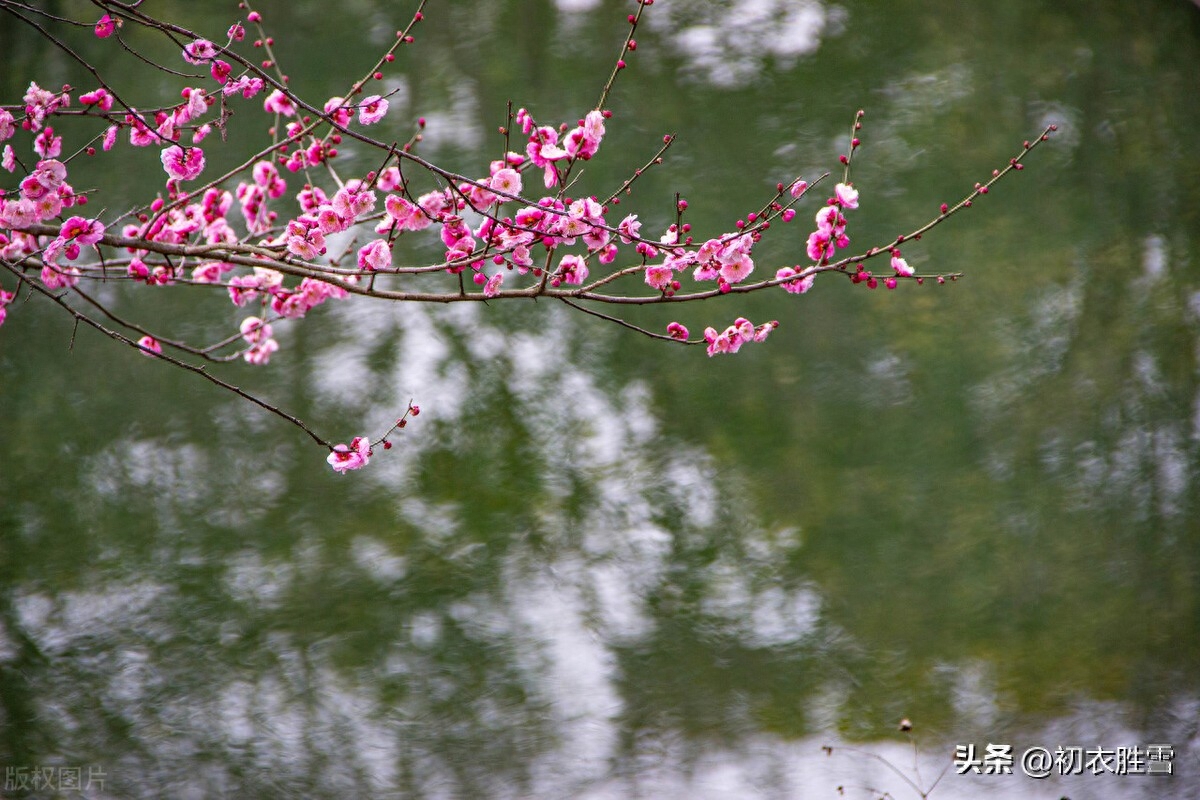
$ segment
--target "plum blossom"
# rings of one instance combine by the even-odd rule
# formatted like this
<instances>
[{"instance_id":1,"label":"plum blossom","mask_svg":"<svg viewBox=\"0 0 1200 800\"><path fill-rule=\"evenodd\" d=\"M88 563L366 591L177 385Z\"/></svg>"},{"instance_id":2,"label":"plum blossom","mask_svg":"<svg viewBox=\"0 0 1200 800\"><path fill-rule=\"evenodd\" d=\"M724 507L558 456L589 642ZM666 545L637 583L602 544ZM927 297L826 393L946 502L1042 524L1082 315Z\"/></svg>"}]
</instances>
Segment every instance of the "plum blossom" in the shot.
<instances>
[{"instance_id":1,"label":"plum blossom","mask_svg":"<svg viewBox=\"0 0 1200 800\"><path fill-rule=\"evenodd\" d=\"M95 90L79 96L79 100L82 105L87 106L94 106L101 111L111 111L114 100L113 96L103 88L99 88Z\"/></svg>"},{"instance_id":2,"label":"plum blossom","mask_svg":"<svg viewBox=\"0 0 1200 800\"><path fill-rule=\"evenodd\" d=\"M403 180L398 167L393 166L385 169L378 176L376 182L377 187L383 191L390 192L394 190L403 188Z\"/></svg>"},{"instance_id":3,"label":"plum blossom","mask_svg":"<svg viewBox=\"0 0 1200 800\"><path fill-rule=\"evenodd\" d=\"M370 271L388 269L392 263L392 253L387 241L383 239L376 239L359 249L357 257L357 262L360 269Z\"/></svg>"},{"instance_id":4,"label":"plum blossom","mask_svg":"<svg viewBox=\"0 0 1200 800\"><path fill-rule=\"evenodd\" d=\"M276 89L264 100L264 110L271 113L276 113L288 117L296 115L296 107L292 100L285 95L281 90ZM245 91L243 88L243 94L245 95ZM248 97L253 95L246 95Z\"/></svg>"},{"instance_id":5,"label":"plum blossom","mask_svg":"<svg viewBox=\"0 0 1200 800\"><path fill-rule=\"evenodd\" d=\"M271 355L279 349L277 341L272 338L272 326L256 316L247 316L240 325L239 329L244 340L252 346L243 355L244 361L256 365L264 365L268 363Z\"/></svg>"},{"instance_id":6,"label":"plum blossom","mask_svg":"<svg viewBox=\"0 0 1200 800\"><path fill-rule=\"evenodd\" d=\"M210 74L215 81L223 86L227 83L232 72L232 66L226 61L219 59L213 59L210 70Z\"/></svg>"},{"instance_id":7,"label":"plum blossom","mask_svg":"<svg viewBox=\"0 0 1200 800\"><path fill-rule=\"evenodd\" d=\"M842 183L838 183L835 188L835 197L842 207L849 209L857 209L859 201L859 192L848 184Z\"/></svg>"},{"instance_id":8,"label":"plum blossom","mask_svg":"<svg viewBox=\"0 0 1200 800\"><path fill-rule=\"evenodd\" d=\"M108 14L104 14L96 23L94 27L94 33L97 38L108 38L115 32L115 20Z\"/></svg>"},{"instance_id":9,"label":"plum blossom","mask_svg":"<svg viewBox=\"0 0 1200 800\"><path fill-rule=\"evenodd\" d=\"M509 195L515 196L520 194L522 187L521 175L514 169L506 167L498 170L489 178L488 185L494 190Z\"/></svg>"},{"instance_id":10,"label":"plum blossom","mask_svg":"<svg viewBox=\"0 0 1200 800\"><path fill-rule=\"evenodd\" d=\"M207 111L206 92L200 88L184 88L185 102L177 108L171 118L172 122L176 127L184 125L201 116Z\"/></svg>"},{"instance_id":11,"label":"plum blossom","mask_svg":"<svg viewBox=\"0 0 1200 800\"><path fill-rule=\"evenodd\" d=\"M622 243L626 244L630 244L634 239L638 238L641 226L641 222L637 218L637 214L629 214L618 224L618 229Z\"/></svg>"},{"instance_id":12,"label":"plum blossom","mask_svg":"<svg viewBox=\"0 0 1200 800\"><path fill-rule=\"evenodd\" d=\"M565 255L561 260L559 266L559 274L562 281L569 284L581 285L588 276L589 272L586 262L581 256L575 255Z\"/></svg>"},{"instance_id":13,"label":"plum blossom","mask_svg":"<svg viewBox=\"0 0 1200 800\"><path fill-rule=\"evenodd\" d=\"M806 277L780 284L781 288L790 293L797 294L805 294L812 286L816 275L810 274ZM776 279L783 279L801 274L800 268L784 267L776 271Z\"/></svg>"},{"instance_id":14,"label":"plum blossom","mask_svg":"<svg viewBox=\"0 0 1200 800\"><path fill-rule=\"evenodd\" d=\"M719 269L720 277L724 279L726 283L731 284L738 283L748 276L754 270L754 262L748 254L742 253L737 253L730 256L728 260L723 263Z\"/></svg>"},{"instance_id":15,"label":"plum blossom","mask_svg":"<svg viewBox=\"0 0 1200 800\"><path fill-rule=\"evenodd\" d=\"M553 187L558 181L558 174L553 162L569 157L568 151L558 146L558 131L548 126L542 126L534 130L526 147L526 152L533 165L544 169L544 185L548 188Z\"/></svg>"},{"instance_id":16,"label":"plum blossom","mask_svg":"<svg viewBox=\"0 0 1200 800\"><path fill-rule=\"evenodd\" d=\"M252 175L255 183L266 191L267 195L273 199L277 199L283 195L287 188L286 182L281 178L275 165L268 161L259 161L253 166Z\"/></svg>"},{"instance_id":17,"label":"plum blossom","mask_svg":"<svg viewBox=\"0 0 1200 800\"><path fill-rule=\"evenodd\" d=\"M6 109L0 107L0 141L4 141L14 136L16 130L14 116Z\"/></svg>"},{"instance_id":18,"label":"plum blossom","mask_svg":"<svg viewBox=\"0 0 1200 800\"><path fill-rule=\"evenodd\" d=\"M588 113L580 126L568 133L564 142L565 150L570 157L588 160L597 152L601 140L605 132L603 113L598 110L593 110Z\"/></svg>"},{"instance_id":19,"label":"plum blossom","mask_svg":"<svg viewBox=\"0 0 1200 800\"><path fill-rule=\"evenodd\" d=\"M484 297L492 298L498 295L504 280L504 272L498 272L486 281L483 291Z\"/></svg>"},{"instance_id":20,"label":"plum blossom","mask_svg":"<svg viewBox=\"0 0 1200 800\"><path fill-rule=\"evenodd\" d=\"M678 322L672 322L668 324L667 329L668 334L671 338L683 341L687 340L689 336L689 331L685 326Z\"/></svg>"},{"instance_id":21,"label":"plum blossom","mask_svg":"<svg viewBox=\"0 0 1200 800\"><path fill-rule=\"evenodd\" d=\"M0 167L11 173L15 171L16 163L16 157L11 145L6 144L3 150L3 154L0 158Z\"/></svg>"},{"instance_id":22,"label":"plum blossom","mask_svg":"<svg viewBox=\"0 0 1200 800\"><path fill-rule=\"evenodd\" d=\"M142 349L142 354L148 357L154 357L155 354L161 355L162 351L161 344L155 339L148 335L144 335L136 342Z\"/></svg>"},{"instance_id":23,"label":"plum blossom","mask_svg":"<svg viewBox=\"0 0 1200 800\"><path fill-rule=\"evenodd\" d=\"M77 216L71 216L61 227L59 235L64 240L73 239L79 245L93 245L101 241L105 231L105 226L97 219L87 219Z\"/></svg>"},{"instance_id":24,"label":"plum blossom","mask_svg":"<svg viewBox=\"0 0 1200 800\"><path fill-rule=\"evenodd\" d=\"M349 294L346 290L325 282L305 277L294 291L288 293L276 291L271 302L272 309L285 318L300 318L305 316L307 311L331 298L338 299L344 298Z\"/></svg>"},{"instance_id":25,"label":"plum blossom","mask_svg":"<svg viewBox=\"0 0 1200 800\"><path fill-rule=\"evenodd\" d=\"M62 150L62 136L54 136L54 129L47 125L35 138L33 147L35 152L42 158L55 158L61 154Z\"/></svg>"},{"instance_id":26,"label":"plum blossom","mask_svg":"<svg viewBox=\"0 0 1200 800\"><path fill-rule=\"evenodd\" d=\"M343 97L335 96L325 102L323 110L331 119L335 124L344 126L348 124L353 114L353 109L346 106L346 101Z\"/></svg>"},{"instance_id":27,"label":"plum blossom","mask_svg":"<svg viewBox=\"0 0 1200 800\"><path fill-rule=\"evenodd\" d=\"M271 355L279 349L278 343L274 338L270 338L251 346L243 355L244 360L248 363L255 365L266 365L269 361Z\"/></svg>"},{"instance_id":28,"label":"plum blossom","mask_svg":"<svg viewBox=\"0 0 1200 800\"><path fill-rule=\"evenodd\" d=\"M389 105L388 101L384 98L378 95L371 95L363 100L359 108L359 120L361 124L366 125L374 124L380 120L386 115Z\"/></svg>"},{"instance_id":29,"label":"plum blossom","mask_svg":"<svg viewBox=\"0 0 1200 800\"><path fill-rule=\"evenodd\" d=\"M7 292L0 288L0 325L3 325L7 314L6 306L15 298L15 292Z\"/></svg>"},{"instance_id":30,"label":"plum blossom","mask_svg":"<svg viewBox=\"0 0 1200 800\"><path fill-rule=\"evenodd\" d=\"M220 281L223 274L230 271L234 268L232 264L221 262L208 262L194 268L192 272L192 281L198 283L216 283Z\"/></svg>"},{"instance_id":31,"label":"plum blossom","mask_svg":"<svg viewBox=\"0 0 1200 800\"><path fill-rule=\"evenodd\" d=\"M648 266L645 271L645 282L650 286L661 291L666 291L672 287L672 282L674 274L670 266L660 265L653 266Z\"/></svg>"},{"instance_id":32,"label":"plum blossom","mask_svg":"<svg viewBox=\"0 0 1200 800\"><path fill-rule=\"evenodd\" d=\"M130 127L130 142L133 146L144 147L152 145L158 142L158 138L155 134L147 125L144 119L139 115L135 113L131 113L125 115L125 121Z\"/></svg>"},{"instance_id":33,"label":"plum blossom","mask_svg":"<svg viewBox=\"0 0 1200 800\"><path fill-rule=\"evenodd\" d=\"M182 52L182 56L184 60L191 64L196 65L203 63L215 57L217 51L215 45L210 41L203 39L198 39L185 46Z\"/></svg>"},{"instance_id":34,"label":"plum blossom","mask_svg":"<svg viewBox=\"0 0 1200 800\"><path fill-rule=\"evenodd\" d=\"M16 200L8 200L0 199L0 226L12 229L26 228L39 221L38 210L34 201L27 198L23 198Z\"/></svg>"},{"instance_id":35,"label":"plum blossom","mask_svg":"<svg viewBox=\"0 0 1200 800\"><path fill-rule=\"evenodd\" d=\"M164 169L171 178L177 180L190 180L195 178L204 170L205 162L203 150L195 146L185 149L176 144L163 150L160 156Z\"/></svg>"},{"instance_id":36,"label":"plum blossom","mask_svg":"<svg viewBox=\"0 0 1200 800\"><path fill-rule=\"evenodd\" d=\"M41 272L40 277L44 285L50 289L68 288L77 284L80 276L79 270L75 267L61 267L51 264L45 264Z\"/></svg>"},{"instance_id":37,"label":"plum blossom","mask_svg":"<svg viewBox=\"0 0 1200 800\"><path fill-rule=\"evenodd\" d=\"M744 343L764 341L772 330L779 325L777 321L772 321L755 327L750 321L744 318L739 318L730 326L720 333L711 327L705 328L704 339L708 344L707 353L710 357L717 354L726 353L736 353Z\"/></svg>"},{"instance_id":38,"label":"plum blossom","mask_svg":"<svg viewBox=\"0 0 1200 800\"><path fill-rule=\"evenodd\" d=\"M41 88L36 82L31 82L24 96L26 120L31 131L40 131L46 118L59 107L65 104L66 94L60 95Z\"/></svg>"},{"instance_id":39,"label":"plum blossom","mask_svg":"<svg viewBox=\"0 0 1200 800\"><path fill-rule=\"evenodd\" d=\"M420 208L404 198L390 193L385 199L385 209L389 217L401 228L407 230L416 230L427 226L429 222Z\"/></svg>"},{"instance_id":40,"label":"plum blossom","mask_svg":"<svg viewBox=\"0 0 1200 800\"><path fill-rule=\"evenodd\" d=\"M227 82L222 89L222 93L227 96L240 92L246 100L252 98L265 88L265 82L260 78L243 75L236 80Z\"/></svg>"},{"instance_id":41,"label":"plum blossom","mask_svg":"<svg viewBox=\"0 0 1200 800\"><path fill-rule=\"evenodd\" d=\"M244 340L250 344L256 344L272 336L272 326L256 316L248 316L241 323L239 327L240 332Z\"/></svg>"},{"instance_id":42,"label":"plum blossom","mask_svg":"<svg viewBox=\"0 0 1200 800\"><path fill-rule=\"evenodd\" d=\"M289 221L286 228L286 245L289 252L304 259L313 260L325 252L325 243L324 234L318 224L317 220L307 216L302 216L294 220Z\"/></svg>"},{"instance_id":43,"label":"plum blossom","mask_svg":"<svg viewBox=\"0 0 1200 800\"><path fill-rule=\"evenodd\" d=\"M891 265L898 275L906 277L910 277L915 273L915 269L908 264L904 258L900 257L899 251L894 251L891 261Z\"/></svg>"},{"instance_id":44,"label":"plum blossom","mask_svg":"<svg viewBox=\"0 0 1200 800\"><path fill-rule=\"evenodd\" d=\"M20 186L22 196L27 199L36 200L47 194L56 194L59 188L64 185L67 174L67 170L64 164L54 159L38 161L34 172L21 181Z\"/></svg>"},{"instance_id":45,"label":"plum blossom","mask_svg":"<svg viewBox=\"0 0 1200 800\"><path fill-rule=\"evenodd\" d=\"M372 454L369 440L365 437L358 436L353 438L349 445L339 443L332 450L326 460L334 470L343 474L348 471L359 469L367 465Z\"/></svg>"},{"instance_id":46,"label":"plum blossom","mask_svg":"<svg viewBox=\"0 0 1200 800\"><path fill-rule=\"evenodd\" d=\"M367 189L365 184L357 180L351 180L335 193L331 201L332 208L345 220L351 221L361 215L369 213L374 209L376 201L375 193Z\"/></svg>"}]
</instances>

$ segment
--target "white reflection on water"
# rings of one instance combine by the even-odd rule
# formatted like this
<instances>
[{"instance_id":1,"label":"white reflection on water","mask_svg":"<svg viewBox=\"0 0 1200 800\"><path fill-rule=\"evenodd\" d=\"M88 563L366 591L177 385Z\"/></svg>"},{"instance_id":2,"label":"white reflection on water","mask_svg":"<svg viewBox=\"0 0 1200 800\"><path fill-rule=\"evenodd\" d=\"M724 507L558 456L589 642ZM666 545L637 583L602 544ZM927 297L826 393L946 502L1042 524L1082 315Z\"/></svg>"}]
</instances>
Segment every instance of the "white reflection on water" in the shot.
<instances>
[{"instance_id":1,"label":"white reflection on water","mask_svg":"<svg viewBox=\"0 0 1200 800\"><path fill-rule=\"evenodd\" d=\"M690 0L660 0L644 19L649 28L661 33L687 65L689 73L717 86L732 88L746 84L760 75L768 60L787 70L797 59L817 51L823 37L840 33L845 14L841 8L813 0L715 0L701 3Z\"/></svg>"}]
</instances>

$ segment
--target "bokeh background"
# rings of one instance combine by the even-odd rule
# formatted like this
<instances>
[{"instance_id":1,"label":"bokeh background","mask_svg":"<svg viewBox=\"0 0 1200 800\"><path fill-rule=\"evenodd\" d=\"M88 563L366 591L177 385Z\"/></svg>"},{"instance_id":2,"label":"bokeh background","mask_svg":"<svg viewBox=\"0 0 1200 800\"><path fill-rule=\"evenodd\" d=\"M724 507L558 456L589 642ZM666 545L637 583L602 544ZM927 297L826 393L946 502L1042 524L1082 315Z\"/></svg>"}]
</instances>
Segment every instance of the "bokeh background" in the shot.
<instances>
[{"instance_id":1,"label":"bokeh background","mask_svg":"<svg viewBox=\"0 0 1200 800\"><path fill-rule=\"evenodd\" d=\"M414 397L423 413L367 470L339 477L299 431L202 382L81 329L43 300L14 305L0 334L0 767L96 766L108 776L95 797L802 798L917 796L878 756L927 789L961 744L1101 748L1172 744L1174 776L945 776L933 798L1189 798L1200 794L1200 8L1183 0L981 0L934 4L900 0L657 0L610 100L609 134L576 189L606 196L672 132L680 139L622 205L656 231L672 221L674 192L682 193L697 237L721 234L791 177L836 169L856 109L868 112L852 178L863 196L848 230L856 245L883 244L961 198L1052 121L1059 134L971 209L904 251L921 271L964 271L959 283L871 290L825 275L801 298L777 292L632 315L642 325L723 326L738 315L781 321L771 339L727 358L662 344L549 303L421 307L331 303L300 325L277 325L283 348L265 369L236 364L223 373L339 440L383 428ZM419 115L429 120L420 152L457 171L485 175L509 99L544 120L575 120L595 105L634 4L615 0L440 0L384 78L396 95L379 135L405 140ZM276 0L259 4L293 87L319 104L366 71L412 13L412 2ZM243 315L212 292L105 288L114 307L182 338L216 340ZM30 80L90 88L89 77L11 16L0 22L1 99L15 104ZM105 186L110 214L131 205L163 180L157 152L123 147L72 172L75 184ZM170 101L188 81L146 70L86 28L60 34L144 107ZM145 9L218 39L239 14L234 3L154 0ZM760 271L800 262L816 199L754 251ZM261 118L249 109L232 119L231 143L265 144ZM418 264L441 255L435 236L410 236L396 256ZM182 68L176 49L147 32L127 32L134 47ZM65 0L38 7L91 21L95 7ZM342 171L374 167L376 156L345 145ZM208 147L214 167L245 152Z\"/></svg>"}]
</instances>

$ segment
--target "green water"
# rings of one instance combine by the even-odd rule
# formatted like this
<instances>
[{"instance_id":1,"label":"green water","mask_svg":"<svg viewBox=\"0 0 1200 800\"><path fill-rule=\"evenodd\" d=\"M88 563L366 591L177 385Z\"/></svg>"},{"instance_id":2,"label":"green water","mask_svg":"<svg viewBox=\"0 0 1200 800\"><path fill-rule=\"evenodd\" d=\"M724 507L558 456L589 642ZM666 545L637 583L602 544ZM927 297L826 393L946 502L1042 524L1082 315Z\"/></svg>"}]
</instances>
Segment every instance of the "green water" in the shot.
<instances>
[{"instance_id":1,"label":"green water","mask_svg":"<svg viewBox=\"0 0 1200 800\"><path fill-rule=\"evenodd\" d=\"M856 245L881 244L957 201L1051 121L1059 135L973 207L904 251L921 271L965 271L959 283L872 291L826 275L803 297L774 293L631 315L656 331L672 319L723 327L739 314L782 323L769 340L720 359L658 343L548 303L424 308L331 303L300 325L279 327L282 349L265 370L236 365L224 372L337 440L383 428L414 397L423 413L366 471L337 476L300 432L204 383L80 330L71 350L72 320L42 300L11 307L0 347L0 768L99 768L110 797L752 798L916 796L870 755L822 754L823 743L884 756L912 776L914 759L898 720L914 721L923 786L947 765L956 744L1104 748L1172 744L1174 776L957 776L953 767L931 797L1183 798L1200 796L1200 100L1200 10L1187 2L685 2L658 0L612 97L609 133L580 190L606 194L674 132L680 139L624 204L656 231L673 220L674 192L683 194L697 236L719 235L792 176L834 169L856 108L867 112L853 177L863 196L848 230ZM509 99L547 120L575 120L595 104L633 3L430 2L417 44L390 67L390 138L406 139L417 115L430 121L422 152L457 170L480 175L503 146L495 132ZM263 4L293 86L318 102L345 89L408 17L411 3L361 1L332 10L316 1ZM242 317L225 302L181 291L107 296L177 335L213 340ZM88 80L8 17L0 26L3 101L16 102L38 63L47 84ZM219 37L234 18L234 3L149 2L147 10ZM760 269L803 262L812 204L754 251ZM134 152L97 183L121 174L130 202L162 175L156 152ZM100 68L129 64L83 30L67 37ZM183 84L139 80L130 102L150 106ZM431 236L403 254L414 262L439 256ZM43 7L93 18L90 5L62 1ZM143 33L139 44L168 61L175 52Z\"/></svg>"}]
</instances>

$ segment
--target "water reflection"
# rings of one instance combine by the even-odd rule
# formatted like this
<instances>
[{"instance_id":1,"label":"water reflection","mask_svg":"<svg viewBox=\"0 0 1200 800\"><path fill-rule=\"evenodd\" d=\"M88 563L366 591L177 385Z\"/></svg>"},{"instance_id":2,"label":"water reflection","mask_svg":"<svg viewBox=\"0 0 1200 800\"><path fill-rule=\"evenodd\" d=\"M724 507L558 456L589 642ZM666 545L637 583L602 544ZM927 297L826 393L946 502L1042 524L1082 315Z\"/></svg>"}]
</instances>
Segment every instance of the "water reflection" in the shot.
<instances>
[{"instance_id":1,"label":"water reflection","mask_svg":"<svg viewBox=\"0 0 1200 800\"><path fill-rule=\"evenodd\" d=\"M901 797L905 787L876 760L819 746L854 744L909 771L915 758L894 727L905 715L916 720L924 785L943 769L955 742L1011 741L1016 746L1174 744L1179 775L1170 783L1087 775L1047 786L1014 776L948 777L934 797L1187 797L1196 796L1198 468L1200 306L1195 235L1195 110L1172 93L1200 60L1166 5L1134 23L1111 3L1085 15L1033 3L1016 5L1043 39L1014 49L992 4L960 8L953 31L903 5L890 17L875 4L685 4L658 0L639 57L676 50L688 80L663 84L630 127L659 131L702 117L682 156L682 186L719 186L724 203L696 207L695 227L719 231L766 179L826 158L847 120L843 107L795 109L796 98L823 97L835 72L884 105L871 111L873 153L859 174L877 188L861 240L892 234L1008 155L1029 121L1059 119L1064 135L1034 181L1006 183L994 206L912 256L970 268L969 281L945 291L865 294L827 281L799 306L766 296L753 310L786 322L765 351L726 361L676 355L549 307L374 308L344 304L281 334L285 353L268 377L237 374L301 417L357 432L382 429L415 396L425 411L394 448L355 476L335 476L273 420L81 336L70 371L60 367L65 324L33 303L8 319L0 352L4 497L0 519L0 764L104 764L112 796L731 797L870 796L864 785ZM398 110L430 115L430 144L474 173L486 165L473 148L508 95L575 114L596 96L578 75L603 70L612 42L585 36L564 54L544 42L515 62L509 49L480 47L489 25L517 43L535 18L568 31L619 4L512 3L442 22L430 12L431 60L396 80ZM738 12L719 70L683 31ZM776 53L762 9L819 26ZM840 23L864 42L822 61ZM638 153L641 140L613 124L612 151ZM896 31L924 25L904 54L887 49ZM587 179L610 186L620 169L595 162ZM1112 58L1061 60L1083 42ZM772 62L771 87L745 81ZM730 158L752 118L756 140ZM997 32L962 45L961 30Z\"/></svg>"},{"instance_id":2,"label":"water reflection","mask_svg":"<svg viewBox=\"0 0 1200 800\"><path fill-rule=\"evenodd\" d=\"M757 79L768 65L785 70L791 68L798 58L816 52L823 39L840 35L846 16L843 8L816 0L722 0L718 2L690 3L685 0L660 0L653 13L646 15L646 25L665 39L685 65L684 73L726 90L743 86Z\"/></svg>"}]
</instances>

